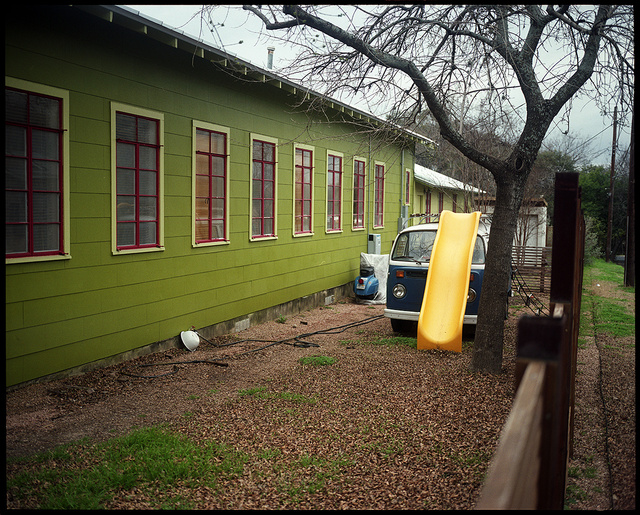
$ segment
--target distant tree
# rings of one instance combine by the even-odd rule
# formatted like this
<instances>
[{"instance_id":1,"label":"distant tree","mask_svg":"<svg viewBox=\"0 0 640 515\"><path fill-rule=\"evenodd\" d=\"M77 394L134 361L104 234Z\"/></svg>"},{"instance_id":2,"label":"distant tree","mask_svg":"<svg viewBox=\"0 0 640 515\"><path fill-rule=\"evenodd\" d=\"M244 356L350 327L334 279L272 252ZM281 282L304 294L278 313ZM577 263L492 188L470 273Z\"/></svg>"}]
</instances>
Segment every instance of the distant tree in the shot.
<instances>
[{"instance_id":1,"label":"distant tree","mask_svg":"<svg viewBox=\"0 0 640 515\"><path fill-rule=\"evenodd\" d=\"M584 214L593 220L592 232L595 234L598 247L601 253L603 252L606 235L606 227L608 211L609 172L601 165L591 165L584 168L579 178L579 184L581 188L581 203Z\"/></svg>"},{"instance_id":2,"label":"distant tree","mask_svg":"<svg viewBox=\"0 0 640 515\"><path fill-rule=\"evenodd\" d=\"M596 228L594 219L587 215L585 215L585 232L584 255L584 261L585 265L591 264L594 260L603 256L603 253L601 245L598 241Z\"/></svg>"},{"instance_id":3,"label":"distant tree","mask_svg":"<svg viewBox=\"0 0 640 515\"><path fill-rule=\"evenodd\" d=\"M591 230L595 237L600 254L604 253L606 245L606 239L610 185L610 170L601 165L590 165L583 168L580 174L579 183L581 190L581 196L582 208L585 215L592 219L592 225ZM626 216L628 192L628 176L621 172L614 180L614 213L612 228L612 247L613 253L622 248L626 234ZM619 165L624 171L624 162Z\"/></svg>"},{"instance_id":4,"label":"distant tree","mask_svg":"<svg viewBox=\"0 0 640 515\"><path fill-rule=\"evenodd\" d=\"M356 6L243 6L261 19L268 30L281 32L287 41L299 43L305 52L296 59L298 80L331 96L345 93L349 99L357 95L385 105L404 105L396 112L411 110L417 116L427 109L436 120L441 135L463 155L492 174L496 185L496 201L473 351L472 368L477 371L498 372L502 369L503 337L512 244L525 185L547 132L557 115L566 111L572 98L589 82L597 88L597 99L606 101L620 97L620 84L627 102L632 98L634 37L633 7L613 5L557 6L387 4ZM511 144L507 155L477 146L460 127L470 113L484 113L478 120L491 120L491 125L501 129L500 139Z\"/></svg>"}]
</instances>

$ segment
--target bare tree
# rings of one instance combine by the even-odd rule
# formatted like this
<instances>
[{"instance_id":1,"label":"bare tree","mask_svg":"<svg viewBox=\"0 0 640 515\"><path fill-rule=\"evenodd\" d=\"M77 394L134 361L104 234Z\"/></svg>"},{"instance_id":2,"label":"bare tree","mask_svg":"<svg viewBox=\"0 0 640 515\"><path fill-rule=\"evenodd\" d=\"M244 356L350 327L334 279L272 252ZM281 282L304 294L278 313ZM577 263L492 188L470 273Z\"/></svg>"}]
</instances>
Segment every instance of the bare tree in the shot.
<instances>
[{"instance_id":1,"label":"bare tree","mask_svg":"<svg viewBox=\"0 0 640 515\"><path fill-rule=\"evenodd\" d=\"M544 138L553 123L559 123L571 105L572 98L586 86L596 90L603 110L617 102L629 108L633 98L634 26L633 6L564 6L406 5L356 6L242 6L260 18L268 31L285 31L283 39L300 44L304 50L296 59L296 79L330 96L347 95L346 99L363 98L371 102L370 108L418 115L427 109L437 122L441 135L466 158L488 170L495 180L496 201L472 362L475 371L498 372L502 369L503 331L511 248L526 182ZM512 142L507 155L474 144L461 121L480 111L503 124L502 141Z\"/></svg>"}]
</instances>

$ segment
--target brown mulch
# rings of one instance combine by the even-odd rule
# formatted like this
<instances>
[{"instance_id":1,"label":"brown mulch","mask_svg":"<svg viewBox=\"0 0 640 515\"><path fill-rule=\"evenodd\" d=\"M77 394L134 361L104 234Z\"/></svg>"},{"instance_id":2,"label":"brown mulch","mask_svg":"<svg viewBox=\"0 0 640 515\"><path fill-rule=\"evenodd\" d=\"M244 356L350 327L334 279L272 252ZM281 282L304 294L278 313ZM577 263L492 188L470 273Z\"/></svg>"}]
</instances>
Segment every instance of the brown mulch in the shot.
<instances>
[{"instance_id":1,"label":"brown mulch","mask_svg":"<svg viewBox=\"0 0 640 515\"><path fill-rule=\"evenodd\" d=\"M168 423L172 429L199 442L216 441L254 458L245 464L241 476L224 482L215 490L206 485L179 492L198 508L275 509L281 508L366 509L471 509L476 503L487 467L512 403L516 317L524 310L513 308L506 324L503 374L477 375L470 373L471 343L465 343L461 354L411 349L407 346L376 344L377 340L394 336L387 318L376 318L340 332L308 336L302 340L319 346L303 347L282 343L255 351L266 343L250 341L224 346L241 338L274 341L365 320L383 313L383 306L364 306L348 300L288 317L284 323L268 322L239 333L202 342L194 353L177 348L61 380L29 386L6 394L6 458L22 457L86 437L91 441L102 441L127 433L131 428ZM589 370L580 375L576 413L575 467L597 466L597 478L579 477L586 498L570 507L601 509L635 507L635 432L635 361L625 354L625 375L621 374L620 354L604 351L602 361L615 360L610 368L605 364L602 375L606 402L608 447L596 442L606 432L595 421L602 412L602 400L592 392L600 373L592 371L598 357L579 358ZM106 508L157 508L149 492L138 491L118 493ZM8 490L7 508L37 508L37 499L21 499ZM191 360L225 360L227 367L198 363L144 367L138 365ZM302 365L301 357L321 355L336 358L331 366ZM10 458L7 465L8 479L26 465ZM611 490L605 456L608 450L615 484ZM308 488L321 474L323 478L320 488ZM582 415L583 397L589 406L589 415ZM603 346L588 345L590 352ZM134 375L159 375L151 379Z\"/></svg>"}]
</instances>

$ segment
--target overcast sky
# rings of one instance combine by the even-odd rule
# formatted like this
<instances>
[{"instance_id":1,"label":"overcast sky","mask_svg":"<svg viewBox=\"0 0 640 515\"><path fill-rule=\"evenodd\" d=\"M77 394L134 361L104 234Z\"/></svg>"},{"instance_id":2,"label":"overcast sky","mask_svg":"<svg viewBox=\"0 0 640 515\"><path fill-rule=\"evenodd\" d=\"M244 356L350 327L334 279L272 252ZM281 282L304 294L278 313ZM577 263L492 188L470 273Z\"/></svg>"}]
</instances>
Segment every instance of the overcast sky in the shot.
<instances>
[{"instance_id":1,"label":"overcast sky","mask_svg":"<svg viewBox=\"0 0 640 515\"><path fill-rule=\"evenodd\" d=\"M250 13L234 9L229 11L233 14L223 20L224 26L218 28L217 34L212 34L208 26L202 22L198 13L202 5L128 5L127 7L137 10L143 15L164 23L166 27L174 28L224 50L260 67L267 69L267 47L271 46L275 47L274 58L274 72L278 73L278 66L283 64L287 58L294 58L293 49L283 41L268 35L257 18ZM596 164L610 165L613 131L611 121L602 117L592 102L574 102L570 123L570 134L582 141L589 140L591 150L600 151L600 155L592 161ZM618 127L619 140L618 155L628 147L630 139L630 120L629 127ZM560 133L551 131L547 138L553 139ZM353 106L365 110L361 106Z\"/></svg>"}]
</instances>

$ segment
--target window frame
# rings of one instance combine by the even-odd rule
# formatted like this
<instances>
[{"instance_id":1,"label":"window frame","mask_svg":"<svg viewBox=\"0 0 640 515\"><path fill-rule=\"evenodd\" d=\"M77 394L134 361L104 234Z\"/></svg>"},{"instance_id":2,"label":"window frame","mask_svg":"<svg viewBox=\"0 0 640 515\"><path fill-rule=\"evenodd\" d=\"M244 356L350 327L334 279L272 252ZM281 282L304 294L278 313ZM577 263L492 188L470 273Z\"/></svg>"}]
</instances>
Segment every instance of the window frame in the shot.
<instances>
[{"instance_id":1,"label":"window frame","mask_svg":"<svg viewBox=\"0 0 640 515\"><path fill-rule=\"evenodd\" d=\"M367 159L358 156L354 156L353 161L353 171L352 206L352 231L364 231L366 226L366 188L367 166ZM357 215L361 215L362 219L362 225L356 225ZM362 163L362 174L357 173L359 167L356 163ZM361 190L362 198L360 199L356 199L356 192ZM362 178L362 186L358 185L357 180L358 176ZM361 206L362 212L358 211L358 206Z\"/></svg>"},{"instance_id":2,"label":"window frame","mask_svg":"<svg viewBox=\"0 0 640 515\"><path fill-rule=\"evenodd\" d=\"M384 162L374 161L374 199L373 197L374 207L373 228L384 228L384 212L385 190L385 185L386 165ZM383 170L381 176L378 175L379 170Z\"/></svg>"},{"instance_id":3,"label":"window frame","mask_svg":"<svg viewBox=\"0 0 640 515\"><path fill-rule=\"evenodd\" d=\"M159 112L116 102L111 102L111 207L112 211L111 220L111 232L112 254L117 255L164 251L164 114ZM156 231L157 242L152 244L133 246L118 246L117 235L117 156L116 117L119 112L125 114L147 119L156 120L158 124L157 183L157 220L158 226Z\"/></svg>"},{"instance_id":4,"label":"window frame","mask_svg":"<svg viewBox=\"0 0 640 515\"><path fill-rule=\"evenodd\" d=\"M343 230L343 195L344 173L344 153L327 150L327 156L326 195L325 203L326 209L326 218L325 229L326 233L341 233ZM336 212L335 208L336 202L338 206L338 227L329 227L329 220L330 212L333 216L333 220L335 221ZM332 159L340 159L340 169L337 173L335 170L330 170L330 164ZM328 177L333 174L334 180L336 173L340 179L340 183L338 187L335 186L335 179L331 186ZM329 191L333 190L332 200L329 199ZM335 199L335 195L337 189L339 196L338 202ZM330 210L330 204L333 209Z\"/></svg>"},{"instance_id":5,"label":"window frame","mask_svg":"<svg viewBox=\"0 0 640 515\"><path fill-rule=\"evenodd\" d=\"M249 154L249 223L249 241L263 241L274 240L278 238L277 227L277 203L278 199L277 195L278 187L278 142L277 138L273 138L268 136L251 133L250 137ZM267 143L273 146L274 150L273 163L274 167L273 188L273 234L267 234L253 235L253 181L253 171L254 157L253 152L254 142L258 142ZM266 197L260 197L263 199ZM264 219L265 217L259 217Z\"/></svg>"},{"instance_id":6,"label":"window frame","mask_svg":"<svg viewBox=\"0 0 640 515\"><path fill-rule=\"evenodd\" d=\"M293 237L314 236L314 205L315 167L315 147L298 143L293 143L293 162L292 166L293 174L292 181L293 185L292 196L293 200L292 217L292 231ZM310 198L305 200L304 193L302 199L297 198L296 194L297 176L297 168L298 168L296 156L299 149L303 155L306 151L311 154L310 178ZM309 202L309 214L304 214L298 215L296 211L296 206L300 201L305 202ZM305 231L304 229L300 231L297 230L297 221L302 217L309 217L309 230ZM305 184L303 179L302 186Z\"/></svg>"},{"instance_id":7,"label":"window frame","mask_svg":"<svg viewBox=\"0 0 640 515\"><path fill-rule=\"evenodd\" d=\"M58 250L39 253L32 253L14 254L9 258L5 253L5 264L66 260L71 258L70 249L70 195L69 154L69 129L70 125L69 104L69 91L20 79L5 76L5 89L19 90L37 95L59 99L61 105L60 114L60 128L55 130L60 134L59 148L60 154L60 175L59 179L60 195L60 209L59 222L61 226L59 246Z\"/></svg>"},{"instance_id":8,"label":"window frame","mask_svg":"<svg viewBox=\"0 0 640 515\"><path fill-rule=\"evenodd\" d=\"M229 187L230 183L229 162L230 164L230 128L197 120L192 120L192 191L192 217L191 232L192 248L199 248L230 244L230 219L229 215L230 193ZM197 130L219 133L225 135L224 162L224 203L223 226L223 234L221 238L214 238L206 240L198 240L196 236L197 207L197 198L196 191L197 177L202 174L197 173ZM209 228L211 229L212 218L209 213ZM221 154L208 153L209 156ZM213 176L209 173L209 180ZM211 181L209 181L209 187L211 187Z\"/></svg>"}]
</instances>

